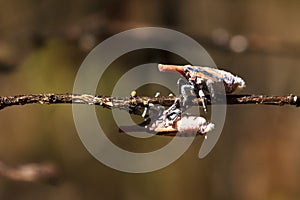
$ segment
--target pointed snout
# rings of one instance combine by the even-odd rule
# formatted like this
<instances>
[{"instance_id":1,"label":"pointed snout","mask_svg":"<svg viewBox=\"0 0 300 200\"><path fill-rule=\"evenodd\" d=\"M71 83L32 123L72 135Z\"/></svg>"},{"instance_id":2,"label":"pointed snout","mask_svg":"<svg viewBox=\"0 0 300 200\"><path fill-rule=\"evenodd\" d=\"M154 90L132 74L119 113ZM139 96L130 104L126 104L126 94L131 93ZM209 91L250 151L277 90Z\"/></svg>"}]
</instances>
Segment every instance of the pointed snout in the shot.
<instances>
[{"instance_id":1,"label":"pointed snout","mask_svg":"<svg viewBox=\"0 0 300 200\"><path fill-rule=\"evenodd\" d=\"M182 74L184 74L184 72L185 66L175 65L170 65L158 64L158 67L159 71L164 72L169 72L173 71L177 72L176 71Z\"/></svg>"}]
</instances>

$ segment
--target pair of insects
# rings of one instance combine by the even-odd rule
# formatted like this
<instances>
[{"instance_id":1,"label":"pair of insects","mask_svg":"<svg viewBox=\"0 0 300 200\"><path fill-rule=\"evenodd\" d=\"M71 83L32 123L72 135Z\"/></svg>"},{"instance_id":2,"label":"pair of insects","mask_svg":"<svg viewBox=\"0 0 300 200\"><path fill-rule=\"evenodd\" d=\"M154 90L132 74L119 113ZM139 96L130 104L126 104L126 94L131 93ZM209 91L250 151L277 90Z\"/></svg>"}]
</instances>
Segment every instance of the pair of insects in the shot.
<instances>
[{"instance_id":1,"label":"pair of insects","mask_svg":"<svg viewBox=\"0 0 300 200\"><path fill-rule=\"evenodd\" d=\"M206 119L200 116L196 116L187 114L183 114L183 111L187 109L192 99L197 97L202 99L202 106L205 112L207 112L206 98L205 95L210 93L212 98L218 93L218 87L221 83L224 87L226 94L237 93L245 87L245 83L243 79L229 72L215 68L199 66L183 65L185 66L159 64L158 67L159 71L164 72L179 72L185 79L180 78L177 83L179 88L179 92L183 98L183 103L180 109L179 101L178 97L172 106L171 106L166 110L161 106L149 105L150 109L150 117L144 113L143 117L147 118L149 124L145 126L146 129L155 133L155 134L166 135L189 136L198 134L207 136L205 134L214 128L214 124L206 121ZM151 114L155 113L155 117L151 116Z\"/></svg>"}]
</instances>

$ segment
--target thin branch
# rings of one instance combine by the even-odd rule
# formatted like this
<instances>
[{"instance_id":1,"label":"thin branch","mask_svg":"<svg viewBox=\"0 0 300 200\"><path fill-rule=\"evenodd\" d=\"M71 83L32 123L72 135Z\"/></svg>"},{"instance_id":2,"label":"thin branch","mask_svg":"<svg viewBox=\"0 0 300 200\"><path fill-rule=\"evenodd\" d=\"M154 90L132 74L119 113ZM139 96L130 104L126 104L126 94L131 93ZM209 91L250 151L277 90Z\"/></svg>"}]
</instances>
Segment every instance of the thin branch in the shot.
<instances>
[{"instance_id":1,"label":"thin branch","mask_svg":"<svg viewBox=\"0 0 300 200\"><path fill-rule=\"evenodd\" d=\"M57 183L60 174L57 166L52 163L48 162L40 163L31 163L22 165L15 167L10 166L1 161L0 162L0 176L4 177L10 180L16 181L31 182L42 182L46 183L53 184Z\"/></svg>"},{"instance_id":2,"label":"thin branch","mask_svg":"<svg viewBox=\"0 0 300 200\"><path fill-rule=\"evenodd\" d=\"M98 105L107 108L111 109L115 108L124 109L134 108L138 106L144 107L146 106L145 102L156 104L159 104L163 106L170 106L173 104L176 97L172 96L172 97L118 97L100 96L96 96L84 94L29 94L31 95L26 95L6 96L0 97L0 110L10 106L32 104L81 104ZM285 96L277 96L255 95L244 95L227 95L227 104L233 105L234 104L240 105L241 104L252 104L275 105L281 106L284 105L293 105L299 108L300 104L300 97L292 94ZM214 103L217 104L223 103L222 96L215 95ZM195 98L193 101L195 106L196 105L202 106L202 98ZM210 105L211 104L211 100L209 95L207 95L207 104Z\"/></svg>"}]
</instances>

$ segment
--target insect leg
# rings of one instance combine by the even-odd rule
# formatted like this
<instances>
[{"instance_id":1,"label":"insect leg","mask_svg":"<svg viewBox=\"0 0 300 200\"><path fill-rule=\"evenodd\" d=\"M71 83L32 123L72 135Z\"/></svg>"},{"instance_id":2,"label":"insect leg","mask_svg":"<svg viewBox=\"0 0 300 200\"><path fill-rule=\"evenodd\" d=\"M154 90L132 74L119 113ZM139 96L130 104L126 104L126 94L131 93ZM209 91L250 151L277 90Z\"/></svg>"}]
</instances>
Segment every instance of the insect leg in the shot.
<instances>
[{"instance_id":1,"label":"insect leg","mask_svg":"<svg viewBox=\"0 0 300 200\"><path fill-rule=\"evenodd\" d=\"M177 82L178 87L179 91L178 90L179 94L182 94L182 86L185 85L189 84L185 79L181 78L179 78Z\"/></svg>"},{"instance_id":2,"label":"insect leg","mask_svg":"<svg viewBox=\"0 0 300 200\"><path fill-rule=\"evenodd\" d=\"M207 110L206 103L207 105L207 100L204 93L202 89L200 89L198 93L200 98L201 98L202 102L202 103L203 108L206 114Z\"/></svg>"},{"instance_id":3,"label":"insect leg","mask_svg":"<svg viewBox=\"0 0 300 200\"><path fill-rule=\"evenodd\" d=\"M177 106L179 102L179 98L176 98L172 106L170 106L167 110L166 109L163 113L161 117L162 120L165 121L165 126L172 126L177 119L181 117L181 115L182 111L178 108L177 107Z\"/></svg>"},{"instance_id":4,"label":"insect leg","mask_svg":"<svg viewBox=\"0 0 300 200\"><path fill-rule=\"evenodd\" d=\"M148 122L146 123L144 123L146 129L153 129L153 130L156 128L149 128L153 126L155 127L158 125L156 124L161 124L160 121L162 120L161 117L163 115L164 111L164 107L160 105L155 105L151 103L149 105L149 113L145 119L145 122Z\"/></svg>"},{"instance_id":5,"label":"insect leg","mask_svg":"<svg viewBox=\"0 0 300 200\"><path fill-rule=\"evenodd\" d=\"M179 95L180 93L183 97L183 106L186 107L187 107L189 102L193 99L195 95L194 90L194 85L193 85L188 82L187 82L180 78L177 83L179 88Z\"/></svg>"},{"instance_id":6,"label":"insect leg","mask_svg":"<svg viewBox=\"0 0 300 200\"><path fill-rule=\"evenodd\" d=\"M215 91L213 86L213 82L210 82L210 81L206 83L207 85L207 87L210 92L211 98L215 98L216 94L215 96Z\"/></svg>"},{"instance_id":7,"label":"insect leg","mask_svg":"<svg viewBox=\"0 0 300 200\"><path fill-rule=\"evenodd\" d=\"M170 113L177 108L177 105L179 101L179 98L176 98L173 104L172 103L172 107L171 105L165 112L164 110L164 114L169 114Z\"/></svg>"},{"instance_id":8,"label":"insect leg","mask_svg":"<svg viewBox=\"0 0 300 200\"><path fill-rule=\"evenodd\" d=\"M143 103L144 105L144 109L142 114L140 115L144 118L145 118L149 117L151 109L152 109L153 112L153 109L156 109L152 103L151 106L150 106L148 101L144 101ZM154 97L156 98L160 96L160 92L156 92Z\"/></svg>"}]
</instances>

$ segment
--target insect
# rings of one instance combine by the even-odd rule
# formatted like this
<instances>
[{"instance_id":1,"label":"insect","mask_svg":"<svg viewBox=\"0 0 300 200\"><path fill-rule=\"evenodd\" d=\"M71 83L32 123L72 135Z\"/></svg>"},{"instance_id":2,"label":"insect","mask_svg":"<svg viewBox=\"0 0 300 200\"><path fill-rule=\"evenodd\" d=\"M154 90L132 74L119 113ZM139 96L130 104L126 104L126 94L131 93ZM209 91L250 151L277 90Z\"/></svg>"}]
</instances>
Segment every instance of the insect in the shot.
<instances>
[{"instance_id":1,"label":"insect","mask_svg":"<svg viewBox=\"0 0 300 200\"><path fill-rule=\"evenodd\" d=\"M159 105L149 104L147 110L150 113L142 115L146 120L138 126L121 126L120 131L130 132L145 131L158 135L171 136L190 137L188 136L203 135L206 137L207 133L214 129L214 124L209 122L204 118L200 116L191 115L187 114L182 114L182 110L178 108L179 98L176 98L172 106L165 110L163 106Z\"/></svg>"},{"instance_id":2,"label":"insect","mask_svg":"<svg viewBox=\"0 0 300 200\"><path fill-rule=\"evenodd\" d=\"M200 116L189 115L187 114L183 115L182 112L177 106L179 99L177 98L172 106L171 106L160 115L158 116L160 117L148 126L145 127L152 131L153 131L159 135L180 136L185 137L198 135L205 135L205 139L207 133L214 129L214 124L211 123L206 121L206 119Z\"/></svg>"},{"instance_id":3,"label":"insect","mask_svg":"<svg viewBox=\"0 0 300 200\"><path fill-rule=\"evenodd\" d=\"M223 84L227 94L236 93L242 90L245 86L245 81L241 78L232 74L229 72L215 68L199 66L183 65L184 66L176 65L169 65L159 64L158 69L163 72L172 71L177 71L186 78L186 81L180 78L178 81L180 95L181 93L183 97L183 105L186 106L193 95L194 95L203 99L202 105L206 113L206 101L205 94L211 94L213 98L218 92L218 85ZM187 91L189 91L192 95L188 95Z\"/></svg>"}]
</instances>

